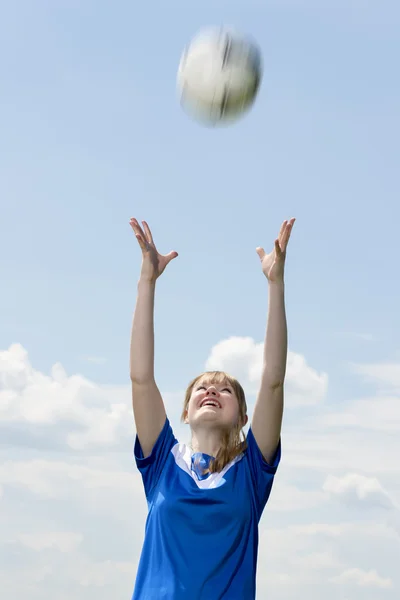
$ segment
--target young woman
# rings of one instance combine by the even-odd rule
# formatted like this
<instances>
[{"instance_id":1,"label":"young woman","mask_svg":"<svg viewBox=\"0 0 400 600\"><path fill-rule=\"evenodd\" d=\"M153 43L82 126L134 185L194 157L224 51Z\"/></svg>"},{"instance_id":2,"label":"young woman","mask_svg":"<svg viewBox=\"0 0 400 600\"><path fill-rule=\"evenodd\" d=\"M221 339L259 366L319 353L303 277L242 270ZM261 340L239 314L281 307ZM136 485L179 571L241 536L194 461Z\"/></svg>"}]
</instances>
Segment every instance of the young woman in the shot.
<instances>
[{"instance_id":1,"label":"young woman","mask_svg":"<svg viewBox=\"0 0 400 600\"><path fill-rule=\"evenodd\" d=\"M258 524L269 496L281 455L280 438L283 409L283 392L287 352L287 334L284 297L284 269L286 249L295 219L284 221L272 252L267 255L262 248L257 248L263 272L269 282L269 304L261 384L247 438L242 431L248 420L244 390L235 378L223 372L204 372L189 383L181 419L191 427L191 447L179 443L173 433L154 375L154 332L153 321L156 280L178 253L158 254L147 222L141 227L135 218L130 223L142 251L142 265L132 329L130 360L133 408L137 434L134 449L136 464L142 476L148 507L145 536L132 600L255 600L258 541Z\"/></svg>"}]
</instances>

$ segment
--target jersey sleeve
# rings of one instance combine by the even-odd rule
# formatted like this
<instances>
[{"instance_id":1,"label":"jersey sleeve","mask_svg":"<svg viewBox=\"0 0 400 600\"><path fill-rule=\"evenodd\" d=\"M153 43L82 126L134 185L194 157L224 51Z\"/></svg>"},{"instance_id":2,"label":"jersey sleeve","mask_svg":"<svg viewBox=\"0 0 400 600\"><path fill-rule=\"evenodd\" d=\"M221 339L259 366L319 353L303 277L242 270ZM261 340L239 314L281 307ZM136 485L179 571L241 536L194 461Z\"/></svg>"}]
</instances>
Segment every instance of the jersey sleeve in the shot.
<instances>
[{"instance_id":1,"label":"jersey sleeve","mask_svg":"<svg viewBox=\"0 0 400 600\"><path fill-rule=\"evenodd\" d=\"M280 462L281 456L281 441L280 439L273 459L270 464L266 462L258 446L250 426L247 436L247 446L246 455L254 487L254 492L259 512L259 519L267 502L273 485L274 477Z\"/></svg>"},{"instance_id":2,"label":"jersey sleeve","mask_svg":"<svg viewBox=\"0 0 400 600\"><path fill-rule=\"evenodd\" d=\"M171 449L177 442L167 417L163 428L152 450L150 455L144 458L142 449L137 435L136 435L134 447L134 455L137 467L142 477L145 493L147 500L151 498L152 491L157 483L162 472Z\"/></svg>"}]
</instances>

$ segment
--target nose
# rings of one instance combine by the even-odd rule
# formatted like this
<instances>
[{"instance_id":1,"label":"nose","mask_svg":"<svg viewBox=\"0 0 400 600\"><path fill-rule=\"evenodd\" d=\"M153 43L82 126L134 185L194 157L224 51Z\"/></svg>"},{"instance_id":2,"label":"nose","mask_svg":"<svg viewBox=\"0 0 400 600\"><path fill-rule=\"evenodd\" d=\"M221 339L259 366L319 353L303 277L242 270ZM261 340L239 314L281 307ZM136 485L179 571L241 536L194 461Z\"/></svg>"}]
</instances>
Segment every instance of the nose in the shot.
<instances>
[{"instance_id":1,"label":"nose","mask_svg":"<svg viewBox=\"0 0 400 600\"><path fill-rule=\"evenodd\" d=\"M210 395L218 396L219 394L218 390L214 387L216 386L209 386L207 390L207 394Z\"/></svg>"}]
</instances>

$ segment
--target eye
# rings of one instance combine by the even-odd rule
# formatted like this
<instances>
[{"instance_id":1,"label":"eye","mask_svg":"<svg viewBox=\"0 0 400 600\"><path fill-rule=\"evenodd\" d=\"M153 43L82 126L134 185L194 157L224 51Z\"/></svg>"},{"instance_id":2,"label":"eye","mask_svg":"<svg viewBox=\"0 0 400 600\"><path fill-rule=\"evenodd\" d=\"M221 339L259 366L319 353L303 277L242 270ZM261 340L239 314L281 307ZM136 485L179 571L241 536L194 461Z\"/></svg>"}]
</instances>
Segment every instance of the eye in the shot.
<instances>
[{"instance_id":1,"label":"eye","mask_svg":"<svg viewBox=\"0 0 400 600\"><path fill-rule=\"evenodd\" d=\"M201 386L197 387L197 390L204 389L206 389L205 386Z\"/></svg>"},{"instance_id":2,"label":"eye","mask_svg":"<svg viewBox=\"0 0 400 600\"><path fill-rule=\"evenodd\" d=\"M232 393L230 389L229 388L225 388L221 390L224 391L229 391L227 392Z\"/></svg>"}]
</instances>

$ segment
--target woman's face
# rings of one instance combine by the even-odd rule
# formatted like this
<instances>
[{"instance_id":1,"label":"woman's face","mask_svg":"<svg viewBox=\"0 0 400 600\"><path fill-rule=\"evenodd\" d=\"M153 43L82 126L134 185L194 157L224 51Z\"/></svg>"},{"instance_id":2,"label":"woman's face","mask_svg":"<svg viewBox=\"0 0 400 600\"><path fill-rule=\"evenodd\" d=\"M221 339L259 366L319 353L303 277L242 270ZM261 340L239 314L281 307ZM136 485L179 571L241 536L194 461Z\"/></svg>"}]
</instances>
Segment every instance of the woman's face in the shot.
<instances>
[{"instance_id":1,"label":"woman's face","mask_svg":"<svg viewBox=\"0 0 400 600\"><path fill-rule=\"evenodd\" d=\"M226 381L219 383L210 383L205 375L198 380L194 386L188 403L185 422L190 424L191 427L202 426L209 426L214 428L229 429L237 424L239 417L239 401L231 385Z\"/></svg>"}]
</instances>

